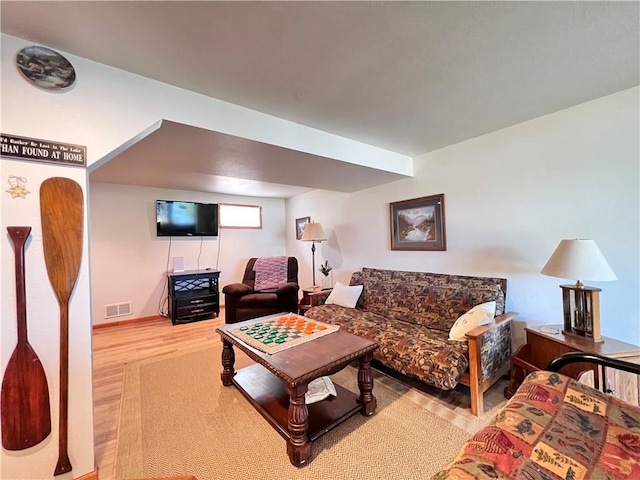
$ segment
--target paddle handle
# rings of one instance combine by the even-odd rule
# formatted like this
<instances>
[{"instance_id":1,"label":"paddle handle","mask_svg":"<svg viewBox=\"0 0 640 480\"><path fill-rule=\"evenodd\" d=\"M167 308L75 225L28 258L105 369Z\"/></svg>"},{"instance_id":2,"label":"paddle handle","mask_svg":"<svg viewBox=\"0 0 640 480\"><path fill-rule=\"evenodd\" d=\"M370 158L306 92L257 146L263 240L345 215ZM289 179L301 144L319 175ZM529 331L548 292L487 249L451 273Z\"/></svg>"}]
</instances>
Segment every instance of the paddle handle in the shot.
<instances>
[{"instance_id":1,"label":"paddle handle","mask_svg":"<svg viewBox=\"0 0 640 480\"><path fill-rule=\"evenodd\" d=\"M31 231L31 226L8 226L7 230L14 245L15 266L16 288L17 327L18 344L23 345L27 343L26 295L25 278L25 245Z\"/></svg>"},{"instance_id":2,"label":"paddle handle","mask_svg":"<svg viewBox=\"0 0 640 480\"><path fill-rule=\"evenodd\" d=\"M68 454L68 336L69 298L59 300L60 308L60 392L59 403L60 407L59 414L59 453L57 463L54 471L54 475L60 475L73 469Z\"/></svg>"}]
</instances>

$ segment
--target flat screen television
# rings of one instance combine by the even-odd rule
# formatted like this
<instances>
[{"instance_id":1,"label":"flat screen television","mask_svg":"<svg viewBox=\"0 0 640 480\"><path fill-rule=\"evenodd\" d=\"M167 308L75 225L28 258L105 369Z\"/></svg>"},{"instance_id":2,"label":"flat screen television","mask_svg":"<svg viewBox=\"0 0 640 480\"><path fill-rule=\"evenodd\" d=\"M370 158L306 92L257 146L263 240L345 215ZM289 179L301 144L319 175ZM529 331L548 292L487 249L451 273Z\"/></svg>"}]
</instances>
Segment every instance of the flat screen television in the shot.
<instances>
[{"instance_id":1,"label":"flat screen television","mask_svg":"<svg viewBox=\"0 0 640 480\"><path fill-rule=\"evenodd\" d=\"M180 201L156 200L156 207L157 236L218 236L218 204L212 204Z\"/></svg>"}]
</instances>

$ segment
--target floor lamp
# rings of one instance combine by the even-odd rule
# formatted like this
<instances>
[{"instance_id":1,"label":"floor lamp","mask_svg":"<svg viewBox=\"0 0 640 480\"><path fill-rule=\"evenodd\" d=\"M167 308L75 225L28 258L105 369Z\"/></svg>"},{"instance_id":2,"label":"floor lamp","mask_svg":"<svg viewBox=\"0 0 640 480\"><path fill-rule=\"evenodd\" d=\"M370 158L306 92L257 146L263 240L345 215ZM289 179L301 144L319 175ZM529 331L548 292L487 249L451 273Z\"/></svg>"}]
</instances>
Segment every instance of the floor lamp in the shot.
<instances>
[{"instance_id":1,"label":"floor lamp","mask_svg":"<svg viewBox=\"0 0 640 480\"><path fill-rule=\"evenodd\" d=\"M315 268L315 251L316 249L315 244L316 242L320 243L326 239L326 235L321 224L313 222L306 223L306 225L301 238L302 241L312 241L312 248L311 246L312 255L313 286L316 287Z\"/></svg>"}]
</instances>

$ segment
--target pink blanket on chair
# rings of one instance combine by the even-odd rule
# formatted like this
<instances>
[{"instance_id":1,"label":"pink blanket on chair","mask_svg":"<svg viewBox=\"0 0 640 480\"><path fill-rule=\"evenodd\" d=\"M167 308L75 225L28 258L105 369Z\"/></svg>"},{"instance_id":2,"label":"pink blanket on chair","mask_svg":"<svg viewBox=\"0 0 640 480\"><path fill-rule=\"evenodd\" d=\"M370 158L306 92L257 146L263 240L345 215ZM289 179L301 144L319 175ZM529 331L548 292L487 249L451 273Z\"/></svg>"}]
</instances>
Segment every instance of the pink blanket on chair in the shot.
<instances>
[{"instance_id":1,"label":"pink blanket on chair","mask_svg":"<svg viewBox=\"0 0 640 480\"><path fill-rule=\"evenodd\" d=\"M254 288L256 291L276 288L280 285L287 282L288 264L288 257L284 256L279 257L259 257L254 264L255 278L255 283Z\"/></svg>"}]
</instances>

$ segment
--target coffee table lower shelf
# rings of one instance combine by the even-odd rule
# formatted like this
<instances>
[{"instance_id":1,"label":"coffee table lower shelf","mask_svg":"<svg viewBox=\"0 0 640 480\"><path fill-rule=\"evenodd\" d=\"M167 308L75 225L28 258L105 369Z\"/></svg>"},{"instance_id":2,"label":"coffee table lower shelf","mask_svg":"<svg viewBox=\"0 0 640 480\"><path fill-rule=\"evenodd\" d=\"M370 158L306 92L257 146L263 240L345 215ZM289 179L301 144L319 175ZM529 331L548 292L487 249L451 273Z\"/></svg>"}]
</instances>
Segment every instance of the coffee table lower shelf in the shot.
<instances>
[{"instance_id":1,"label":"coffee table lower shelf","mask_svg":"<svg viewBox=\"0 0 640 480\"><path fill-rule=\"evenodd\" d=\"M285 439L289 440L288 421L289 397L285 383L259 364L255 364L237 371L232 382L248 400L261 414ZM335 383L337 396L331 396L322 401L308 405L308 429L307 434L310 441L314 441L321 436L353 415L361 411L359 396Z\"/></svg>"}]
</instances>

